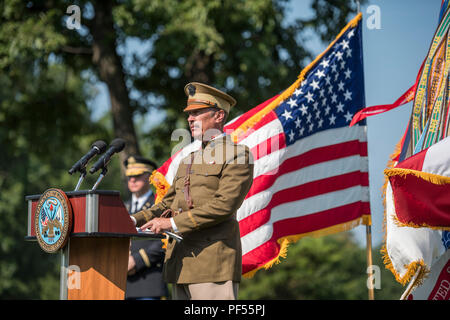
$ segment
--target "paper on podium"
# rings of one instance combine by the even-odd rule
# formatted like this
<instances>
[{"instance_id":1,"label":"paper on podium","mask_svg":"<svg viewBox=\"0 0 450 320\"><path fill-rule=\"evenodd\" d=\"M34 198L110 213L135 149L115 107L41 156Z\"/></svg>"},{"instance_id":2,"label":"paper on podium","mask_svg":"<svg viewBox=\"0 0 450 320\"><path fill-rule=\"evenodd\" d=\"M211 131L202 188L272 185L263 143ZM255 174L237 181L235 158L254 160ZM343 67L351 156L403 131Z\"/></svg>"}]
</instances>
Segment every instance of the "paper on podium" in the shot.
<instances>
[{"instance_id":1,"label":"paper on podium","mask_svg":"<svg viewBox=\"0 0 450 320\"><path fill-rule=\"evenodd\" d=\"M174 233L168 231L164 231L164 234L168 235L168 236L173 238L178 242L182 241L183 239L182 237ZM152 235L156 234L148 229L144 230L139 229L141 228L136 228L137 232L141 234L148 234Z\"/></svg>"}]
</instances>

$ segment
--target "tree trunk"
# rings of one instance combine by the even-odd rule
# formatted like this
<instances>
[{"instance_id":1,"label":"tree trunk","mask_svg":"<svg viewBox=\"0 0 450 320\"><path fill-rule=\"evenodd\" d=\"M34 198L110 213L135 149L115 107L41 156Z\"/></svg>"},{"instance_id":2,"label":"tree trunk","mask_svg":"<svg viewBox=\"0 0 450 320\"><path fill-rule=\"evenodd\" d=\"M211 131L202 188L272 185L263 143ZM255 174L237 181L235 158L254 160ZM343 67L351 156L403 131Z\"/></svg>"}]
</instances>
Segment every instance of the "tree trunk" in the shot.
<instances>
[{"instance_id":1,"label":"tree trunk","mask_svg":"<svg viewBox=\"0 0 450 320\"><path fill-rule=\"evenodd\" d=\"M93 37L93 43L92 47L93 55L93 62L98 68L100 79L107 84L111 105L111 111L113 119L113 128L115 137L124 139L126 142L125 150L119 154L121 162L122 172L124 174L123 162L128 155L140 154L139 147L134 126L127 87L126 87L124 74L121 60L116 51L116 33L114 27L112 13L112 5L110 1L94 1L95 16L93 20L91 33Z\"/></svg>"},{"instance_id":2,"label":"tree trunk","mask_svg":"<svg viewBox=\"0 0 450 320\"><path fill-rule=\"evenodd\" d=\"M210 85L215 85L210 82L213 76L212 72L213 68L210 65L212 58L203 51L198 51L200 52L195 51L189 58L186 64L185 69L185 75L189 81L196 81L204 83Z\"/></svg>"}]
</instances>

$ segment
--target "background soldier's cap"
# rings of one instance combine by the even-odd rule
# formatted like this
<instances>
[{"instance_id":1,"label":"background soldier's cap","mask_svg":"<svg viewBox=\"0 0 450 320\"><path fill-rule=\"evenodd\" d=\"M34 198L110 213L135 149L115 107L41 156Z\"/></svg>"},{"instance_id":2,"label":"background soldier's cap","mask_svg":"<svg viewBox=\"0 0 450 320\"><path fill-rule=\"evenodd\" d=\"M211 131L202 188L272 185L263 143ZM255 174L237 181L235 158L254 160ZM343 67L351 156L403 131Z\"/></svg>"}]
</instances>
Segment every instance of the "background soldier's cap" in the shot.
<instances>
[{"instance_id":1,"label":"background soldier's cap","mask_svg":"<svg viewBox=\"0 0 450 320\"><path fill-rule=\"evenodd\" d=\"M146 172L152 173L154 169L158 168L157 167L156 163L148 159L138 156L130 156L124 161L124 165L126 168L126 176L134 176L142 174Z\"/></svg>"},{"instance_id":2,"label":"background soldier's cap","mask_svg":"<svg viewBox=\"0 0 450 320\"><path fill-rule=\"evenodd\" d=\"M201 83L195 82L191 82L186 85L184 89L185 92L188 97L187 106L183 111L189 111L198 109L215 107L224 110L228 115L231 108L236 104L236 100L229 95L215 88Z\"/></svg>"}]
</instances>

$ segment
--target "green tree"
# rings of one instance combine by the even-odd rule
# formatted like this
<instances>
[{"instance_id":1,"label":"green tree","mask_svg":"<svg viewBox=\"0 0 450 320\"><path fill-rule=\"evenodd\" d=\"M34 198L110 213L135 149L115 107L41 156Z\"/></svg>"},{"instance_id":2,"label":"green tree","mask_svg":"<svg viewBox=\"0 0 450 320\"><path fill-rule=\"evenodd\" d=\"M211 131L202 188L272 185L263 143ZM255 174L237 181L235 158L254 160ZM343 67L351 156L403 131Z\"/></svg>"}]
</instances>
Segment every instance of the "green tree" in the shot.
<instances>
[{"instance_id":1,"label":"green tree","mask_svg":"<svg viewBox=\"0 0 450 320\"><path fill-rule=\"evenodd\" d=\"M110 1L36 1L4 0L0 2L0 153L0 287L0 298L57 298L59 263L57 255L44 254L35 243L25 242L27 209L24 196L40 193L50 186L71 191L78 177L67 175L67 169L98 139L109 141L118 136L127 140L127 148L120 154L121 160L130 153L141 153L140 143L148 146L147 154L160 162L168 157L172 145L167 143L173 129L185 126L185 115L180 111L187 100L182 89L188 81L204 81L230 92L239 102L231 117L260 103L292 83L311 54L302 47L306 29L312 28L326 41L335 36L335 30L341 28L356 9L353 3L344 0L334 1L312 0L313 18L286 23L284 19L289 2L284 0L209 0L186 1L140 0ZM88 103L96 95L92 86L100 81L106 83L110 100L110 112L100 121L93 121ZM142 140L138 141L133 116L153 110L165 112L164 122L149 131L142 131ZM120 183L120 162L114 160L102 185L106 189L125 189ZM77 5L81 10L81 29L69 29L66 23L70 13L65 12L70 5ZM125 49L132 39L149 48L143 54L128 56ZM84 185L92 185L94 177L89 175Z\"/></svg>"},{"instance_id":2,"label":"green tree","mask_svg":"<svg viewBox=\"0 0 450 320\"><path fill-rule=\"evenodd\" d=\"M69 66L63 64L49 54L37 54L32 49L28 52L23 48L15 48L13 44L8 44L10 54L14 55L14 59L8 61L9 57L3 56L3 71L0 76L0 191L0 239L0 298L58 298L59 256L45 254L35 242L25 242L27 226L27 206L25 195L39 194L49 187L54 187L66 190L73 190L78 177L68 175L68 170L76 159L89 149L91 143L98 139L109 140L111 136L102 123L93 124L86 103L92 93L87 81L81 77ZM6 23L1 28L1 35L9 31L11 26ZM25 23L24 30L20 37L27 37L26 30L33 29ZM85 183L92 185L93 177L89 177ZM43 25L34 25L38 30ZM2 45L2 53L6 50Z\"/></svg>"},{"instance_id":3,"label":"green tree","mask_svg":"<svg viewBox=\"0 0 450 320\"><path fill-rule=\"evenodd\" d=\"M107 85L114 135L128 141L125 150L120 156L122 161L128 154L139 154L140 150L132 114L164 109L166 120L145 136L142 142L151 144L151 156L159 160L165 159L170 153L166 139L175 128L185 126L185 120L180 108L187 101L182 89L186 83L192 81L203 81L227 90L238 99L239 104L231 116L248 109L265 100L294 81L306 59L311 58L311 54L303 48L304 30L313 29L326 41L335 36L335 30L345 25L350 14L356 11L355 3L342 0L330 2L320 0L312 0L311 8L316 14L313 18L300 20L287 24L284 19L290 2L284 0L184 0L72 1L28 1L10 0L0 2L2 10L0 40L0 68L10 67L21 56L33 57L45 64L46 58L50 56L71 67L77 75L88 72ZM126 57L122 53L129 39L137 39L149 47L145 54ZM81 10L80 30L67 28L69 15L66 11L70 5L77 5Z\"/></svg>"},{"instance_id":4,"label":"green tree","mask_svg":"<svg viewBox=\"0 0 450 320\"><path fill-rule=\"evenodd\" d=\"M0 298L38 298L43 290L54 283L49 280L58 278L57 256L44 254L36 243L25 242L27 226L27 205L25 201L25 195L42 193L46 188L55 187L65 190L72 190L77 179L68 175L67 170L89 145L93 139L105 135L97 127L93 127L89 119L89 114L83 100L82 81L71 76L69 71L59 65L52 65L46 70L42 70L36 65L29 66L27 71L24 64L24 70L14 75L0 76L0 144L2 148L0 156L0 236L2 240L0 246ZM84 122L86 126L80 127L79 122Z\"/></svg>"}]
</instances>

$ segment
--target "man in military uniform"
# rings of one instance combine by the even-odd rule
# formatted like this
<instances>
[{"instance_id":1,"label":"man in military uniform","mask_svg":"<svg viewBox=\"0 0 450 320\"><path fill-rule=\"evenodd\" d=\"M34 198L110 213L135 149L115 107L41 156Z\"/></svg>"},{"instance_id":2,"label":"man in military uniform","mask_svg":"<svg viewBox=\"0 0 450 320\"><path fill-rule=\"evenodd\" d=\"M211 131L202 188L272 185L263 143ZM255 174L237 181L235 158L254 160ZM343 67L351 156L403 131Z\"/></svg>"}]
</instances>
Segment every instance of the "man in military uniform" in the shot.
<instances>
[{"instance_id":1,"label":"man in military uniform","mask_svg":"<svg viewBox=\"0 0 450 320\"><path fill-rule=\"evenodd\" d=\"M128 267L128 272L126 296L127 299L159 299L168 295L167 286L162 277L162 271L165 251L162 248L162 242L159 240L133 240L131 243ZM153 169L157 167L155 163L142 157L136 156L131 156L125 160L126 174L128 178L128 189L132 194L131 199L124 203L130 214L150 208L154 203L154 196L150 186L149 178Z\"/></svg>"},{"instance_id":2,"label":"man in military uniform","mask_svg":"<svg viewBox=\"0 0 450 320\"><path fill-rule=\"evenodd\" d=\"M170 237L165 258L164 277L166 281L173 284L173 294L175 299L237 299L237 293L242 271L242 254L239 227L236 217L236 213L250 188L253 180L253 161L248 147L235 144L222 130L230 109L236 102L232 97L212 87L199 83L191 83L185 86L185 92L188 97L187 106L184 110L188 115L189 126L193 137L202 141L201 148L182 160L172 184L162 201L148 209L140 211L132 216L137 226L158 233L166 231L174 231L183 237L183 241L177 242Z\"/></svg>"}]
</instances>

